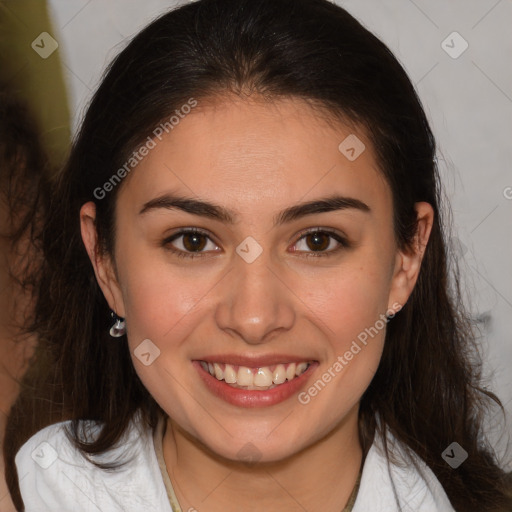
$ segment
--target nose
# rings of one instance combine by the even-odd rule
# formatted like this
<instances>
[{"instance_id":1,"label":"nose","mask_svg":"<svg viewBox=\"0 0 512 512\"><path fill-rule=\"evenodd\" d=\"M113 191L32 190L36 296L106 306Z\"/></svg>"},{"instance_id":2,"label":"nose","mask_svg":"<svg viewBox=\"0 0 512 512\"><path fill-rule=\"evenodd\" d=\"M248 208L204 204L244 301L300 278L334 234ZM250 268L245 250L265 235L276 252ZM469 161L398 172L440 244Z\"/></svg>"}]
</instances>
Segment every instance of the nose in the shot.
<instances>
[{"instance_id":1,"label":"nose","mask_svg":"<svg viewBox=\"0 0 512 512\"><path fill-rule=\"evenodd\" d=\"M241 338L246 344L255 345L266 343L275 337L291 329L295 321L294 300L297 300L284 276L269 260L265 250L255 261L248 263L236 254L232 269L222 281L220 300L216 309L215 317L218 327L234 336Z\"/></svg>"}]
</instances>

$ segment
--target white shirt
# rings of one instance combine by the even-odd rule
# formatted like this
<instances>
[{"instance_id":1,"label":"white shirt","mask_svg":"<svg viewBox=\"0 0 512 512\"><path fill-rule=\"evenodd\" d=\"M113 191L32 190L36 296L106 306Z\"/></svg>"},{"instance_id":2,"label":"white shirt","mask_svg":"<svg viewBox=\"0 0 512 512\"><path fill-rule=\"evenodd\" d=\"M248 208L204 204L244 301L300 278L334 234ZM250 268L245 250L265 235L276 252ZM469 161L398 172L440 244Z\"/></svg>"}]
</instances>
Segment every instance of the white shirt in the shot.
<instances>
[{"instance_id":1,"label":"white shirt","mask_svg":"<svg viewBox=\"0 0 512 512\"><path fill-rule=\"evenodd\" d=\"M135 415L121 442L106 454L94 456L94 460L105 462L133 455L133 460L119 469L109 472L103 471L85 460L66 437L64 427L71 422L63 422L48 426L31 437L20 449L15 458L21 494L25 507L25 512L140 512L144 511L173 512L182 512L178 506L173 509L170 505L156 453L151 429L139 423L139 416ZM359 490L352 512L399 512L398 501L402 512L455 512L439 481L423 461L414 455L418 468L417 470L388 430L388 440L395 445L393 453L401 457L403 465L388 464L377 435L368 452L364 463ZM98 431L97 423L86 421L88 435ZM173 498L177 502L174 491L170 490Z\"/></svg>"}]
</instances>

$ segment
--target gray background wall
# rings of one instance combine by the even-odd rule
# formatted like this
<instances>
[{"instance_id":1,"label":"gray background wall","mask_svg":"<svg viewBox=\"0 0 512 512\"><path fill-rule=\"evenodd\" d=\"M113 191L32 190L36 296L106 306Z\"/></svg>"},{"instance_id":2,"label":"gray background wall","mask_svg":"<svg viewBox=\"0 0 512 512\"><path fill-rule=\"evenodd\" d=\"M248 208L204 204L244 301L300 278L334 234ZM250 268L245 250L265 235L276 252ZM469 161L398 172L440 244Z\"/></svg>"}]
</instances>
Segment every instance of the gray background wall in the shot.
<instances>
[{"instance_id":1,"label":"gray background wall","mask_svg":"<svg viewBox=\"0 0 512 512\"><path fill-rule=\"evenodd\" d=\"M438 159L446 192L452 203L454 228L452 242L457 250L467 292L467 305L471 312L481 317L484 370L489 377L489 388L495 390L505 405L508 415L507 426L497 425L492 436L498 446L503 447L512 432L511 420L512 404L512 147L512 34L510 27L512 4L510 0L337 0L341 5L386 43L404 66L416 87L423 102L439 146ZM58 41L64 64L64 73L71 92L74 130L106 65L125 45L128 39L159 14L179 2L158 0L50 0L54 32L53 37ZM499 413L489 419L499 421Z\"/></svg>"}]
</instances>

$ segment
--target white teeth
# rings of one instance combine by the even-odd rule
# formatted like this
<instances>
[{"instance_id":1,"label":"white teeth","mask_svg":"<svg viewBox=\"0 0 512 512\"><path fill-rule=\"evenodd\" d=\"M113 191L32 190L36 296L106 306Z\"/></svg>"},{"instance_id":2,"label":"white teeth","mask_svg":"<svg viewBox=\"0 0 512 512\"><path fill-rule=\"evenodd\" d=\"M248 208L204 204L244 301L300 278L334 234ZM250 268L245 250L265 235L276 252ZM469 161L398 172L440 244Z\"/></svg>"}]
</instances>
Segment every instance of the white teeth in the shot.
<instances>
[{"instance_id":1,"label":"white teeth","mask_svg":"<svg viewBox=\"0 0 512 512\"><path fill-rule=\"evenodd\" d=\"M298 376L300 375L307 369L308 363L303 362L299 364L298 364L296 368L295 375Z\"/></svg>"},{"instance_id":2,"label":"white teeth","mask_svg":"<svg viewBox=\"0 0 512 512\"><path fill-rule=\"evenodd\" d=\"M269 368L263 367L265 368L259 368L254 378L253 383L254 386L263 387L267 387L273 384L272 379L273 375Z\"/></svg>"},{"instance_id":3,"label":"white teeth","mask_svg":"<svg viewBox=\"0 0 512 512\"><path fill-rule=\"evenodd\" d=\"M277 385L282 384L287 380L290 381L296 377L301 375L306 371L309 366L307 362L283 364L276 365L273 372L269 367L260 367L255 371L251 368L242 366L234 367L230 364L212 363L207 363L201 360L201 366L219 381L223 380L234 387L252 389L261 389L265 388L270 389Z\"/></svg>"},{"instance_id":4,"label":"white teeth","mask_svg":"<svg viewBox=\"0 0 512 512\"><path fill-rule=\"evenodd\" d=\"M224 375L224 379L226 383L236 383L237 381L237 375L235 371L231 365L227 364L225 366Z\"/></svg>"},{"instance_id":5,"label":"white teeth","mask_svg":"<svg viewBox=\"0 0 512 512\"><path fill-rule=\"evenodd\" d=\"M237 378L237 384L238 384L242 386L252 386L254 377L251 369L246 367L240 366L238 371Z\"/></svg>"},{"instance_id":6,"label":"white teeth","mask_svg":"<svg viewBox=\"0 0 512 512\"><path fill-rule=\"evenodd\" d=\"M286 370L284 365L283 364L279 364L275 369L273 374L273 378L272 380L274 384L282 384L286 379Z\"/></svg>"},{"instance_id":7,"label":"white teeth","mask_svg":"<svg viewBox=\"0 0 512 512\"><path fill-rule=\"evenodd\" d=\"M218 380L222 380L223 378L223 372L219 364L218 363L214 363L213 366L214 366L214 370L215 376Z\"/></svg>"},{"instance_id":8,"label":"white teeth","mask_svg":"<svg viewBox=\"0 0 512 512\"><path fill-rule=\"evenodd\" d=\"M286 377L288 381L290 381L295 377L296 369L296 365L295 363L291 363L286 370Z\"/></svg>"}]
</instances>

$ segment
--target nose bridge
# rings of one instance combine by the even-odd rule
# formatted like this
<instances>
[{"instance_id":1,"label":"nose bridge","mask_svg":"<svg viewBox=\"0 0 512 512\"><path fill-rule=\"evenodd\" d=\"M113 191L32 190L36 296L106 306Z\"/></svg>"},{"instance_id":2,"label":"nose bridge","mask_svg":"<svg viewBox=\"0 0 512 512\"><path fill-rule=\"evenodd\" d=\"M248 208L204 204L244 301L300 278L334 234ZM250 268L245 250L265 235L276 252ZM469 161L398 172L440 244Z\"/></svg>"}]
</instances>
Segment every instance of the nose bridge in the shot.
<instances>
[{"instance_id":1,"label":"nose bridge","mask_svg":"<svg viewBox=\"0 0 512 512\"><path fill-rule=\"evenodd\" d=\"M216 308L216 320L219 328L230 331L243 339L246 343L255 344L264 343L270 339L274 331L290 329L293 324L295 316L293 308L293 295L290 289L276 275L280 271L272 264L270 252L261 248L258 255L253 259L256 247L249 241L240 244L233 259L233 268L226 277L222 291L222 295ZM245 257L252 252L251 258Z\"/></svg>"}]
</instances>

